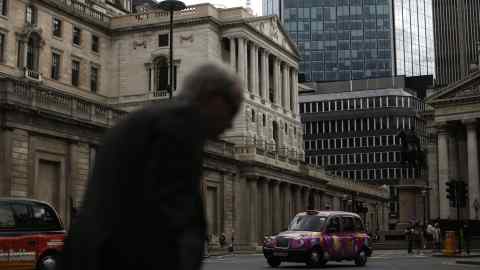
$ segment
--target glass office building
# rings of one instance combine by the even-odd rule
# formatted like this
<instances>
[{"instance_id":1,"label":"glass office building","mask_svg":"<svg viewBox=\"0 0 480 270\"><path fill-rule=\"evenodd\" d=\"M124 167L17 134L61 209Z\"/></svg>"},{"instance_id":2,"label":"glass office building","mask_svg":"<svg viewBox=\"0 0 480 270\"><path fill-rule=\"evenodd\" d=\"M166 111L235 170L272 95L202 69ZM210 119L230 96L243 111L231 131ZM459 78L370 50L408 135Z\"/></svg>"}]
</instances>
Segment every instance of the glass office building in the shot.
<instances>
[{"instance_id":1,"label":"glass office building","mask_svg":"<svg viewBox=\"0 0 480 270\"><path fill-rule=\"evenodd\" d=\"M300 70L306 81L329 81L387 77L394 75L416 76L425 75L434 75L434 63L432 7L431 0L264 0L264 15L277 14L282 19L285 29L296 43L302 55Z\"/></svg>"}]
</instances>

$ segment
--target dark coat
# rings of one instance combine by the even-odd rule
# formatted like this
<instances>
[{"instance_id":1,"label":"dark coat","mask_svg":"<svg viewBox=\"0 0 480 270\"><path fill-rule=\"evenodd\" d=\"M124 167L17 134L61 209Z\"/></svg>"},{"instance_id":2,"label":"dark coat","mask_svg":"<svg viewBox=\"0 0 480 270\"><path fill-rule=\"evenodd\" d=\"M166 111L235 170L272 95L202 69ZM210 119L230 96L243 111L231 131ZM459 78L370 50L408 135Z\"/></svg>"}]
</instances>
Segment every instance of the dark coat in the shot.
<instances>
[{"instance_id":1,"label":"dark coat","mask_svg":"<svg viewBox=\"0 0 480 270\"><path fill-rule=\"evenodd\" d=\"M172 102L156 105L131 114L108 132L100 149L97 154L94 169L85 196L83 207L80 211L78 221L72 226L66 241L62 266L63 270L130 269L183 269L187 270L200 268L206 225L200 189L204 145L206 141L205 123L196 109L184 101L176 99Z\"/></svg>"}]
</instances>

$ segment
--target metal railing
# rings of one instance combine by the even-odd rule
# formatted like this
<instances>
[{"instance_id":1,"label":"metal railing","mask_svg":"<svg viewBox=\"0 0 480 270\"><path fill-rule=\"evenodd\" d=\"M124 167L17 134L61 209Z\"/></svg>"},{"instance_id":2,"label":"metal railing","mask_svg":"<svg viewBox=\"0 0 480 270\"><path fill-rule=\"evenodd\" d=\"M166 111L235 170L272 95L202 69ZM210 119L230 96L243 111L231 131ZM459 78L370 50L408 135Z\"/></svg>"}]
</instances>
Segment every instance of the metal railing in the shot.
<instances>
[{"instance_id":1,"label":"metal railing","mask_svg":"<svg viewBox=\"0 0 480 270\"><path fill-rule=\"evenodd\" d=\"M33 70L25 68L25 77L32 80L38 81L42 81L42 77L40 72Z\"/></svg>"}]
</instances>

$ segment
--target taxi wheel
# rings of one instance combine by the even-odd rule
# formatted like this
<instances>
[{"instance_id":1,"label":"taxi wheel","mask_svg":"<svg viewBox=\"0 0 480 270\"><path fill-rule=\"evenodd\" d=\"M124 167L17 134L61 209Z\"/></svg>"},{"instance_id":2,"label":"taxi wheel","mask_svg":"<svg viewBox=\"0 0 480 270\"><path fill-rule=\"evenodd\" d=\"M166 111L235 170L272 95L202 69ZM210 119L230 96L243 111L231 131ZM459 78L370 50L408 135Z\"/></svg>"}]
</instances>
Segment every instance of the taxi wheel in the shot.
<instances>
[{"instance_id":1,"label":"taxi wheel","mask_svg":"<svg viewBox=\"0 0 480 270\"><path fill-rule=\"evenodd\" d=\"M273 268L274 268L278 267L281 263L280 259L276 258L270 258L268 259L267 260L268 264Z\"/></svg>"},{"instance_id":2,"label":"taxi wheel","mask_svg":"<svg viewBox=\"0 0 480 270\"><path fill-rule=\"evenodd\" d=\"M58 266L58 256L54 255L46 255L39 260L37 269L40 270L57 270Z\"/></svg>"},{"instance_id":3,"label":"taxi wheel","mask_svg":"<svg viewBox=\"0 0 480 270\"><path fill-rule=\"evenodd\" d=\"M367 262L367 253L363 250L361 251L360 251L355 259L355 265L358 266L365 266Z\"/></svg>"}]
</instances>

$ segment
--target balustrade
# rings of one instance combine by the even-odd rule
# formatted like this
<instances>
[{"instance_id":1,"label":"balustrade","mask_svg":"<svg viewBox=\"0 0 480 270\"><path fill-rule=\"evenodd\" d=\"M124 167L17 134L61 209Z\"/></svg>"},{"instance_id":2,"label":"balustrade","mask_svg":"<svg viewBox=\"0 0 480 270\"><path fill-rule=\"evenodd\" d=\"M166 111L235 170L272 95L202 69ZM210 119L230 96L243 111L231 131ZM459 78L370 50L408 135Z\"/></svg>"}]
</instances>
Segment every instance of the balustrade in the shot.
<instances>
[{"instance_id":1,"label":"balustrade","mask_svg":"<svg viewBox=\"0 0 480 270\"><path fill-rule=\"evenodd\" d=\"M0 79L0 91L2 98L2 103L21 105L36 110L42 110L72 118L84 120L102 125L111 126L126 113L80 97L60 92L55 90L38 87L27 83L6 78Z\"/></svg>"}]
</instances>

